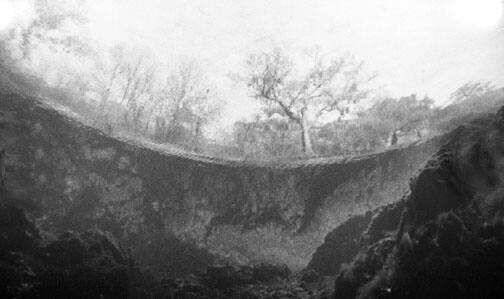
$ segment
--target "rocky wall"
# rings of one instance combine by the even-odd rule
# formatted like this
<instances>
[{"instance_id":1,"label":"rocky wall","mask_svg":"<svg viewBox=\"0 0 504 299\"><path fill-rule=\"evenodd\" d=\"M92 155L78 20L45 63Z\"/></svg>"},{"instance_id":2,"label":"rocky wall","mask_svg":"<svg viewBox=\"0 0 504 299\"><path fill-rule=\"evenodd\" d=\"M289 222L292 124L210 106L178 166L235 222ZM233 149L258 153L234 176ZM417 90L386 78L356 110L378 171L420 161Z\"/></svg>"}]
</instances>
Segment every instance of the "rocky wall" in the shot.
<instances>
[{"instance_id":1,"label":"rocky wall","mask_svg":"<svg viewBox=\"0 0 504 299\"><path fill-rule=\"evenodd\" d=\"M43 103L37 99L13 91L1 90L0 95L0 142L6 149L7 188L15 193L16 197L26 199L22 202L40 227L51 232L60 232L67 229L82 230L93 227L109 231L148 263L159 264L155 256L145 258L145 252L166 252L161 242L154 244L152 240L183 240L223 258L240 263L271 261L285 263L295 270L305 266L316 248L321 244L326 234L352 215L359 214L399 199L408 186L409 179L416 171L437 149L439 140L435 139L386 152L345 159L327 158L281 164L254 163L215 159L182 152L167 151L160 146L112 138L75 120L70 114ZM184 269L184 262L173 266L181 272L191 272L193 268Z\"/></svg>"}]
</instances>

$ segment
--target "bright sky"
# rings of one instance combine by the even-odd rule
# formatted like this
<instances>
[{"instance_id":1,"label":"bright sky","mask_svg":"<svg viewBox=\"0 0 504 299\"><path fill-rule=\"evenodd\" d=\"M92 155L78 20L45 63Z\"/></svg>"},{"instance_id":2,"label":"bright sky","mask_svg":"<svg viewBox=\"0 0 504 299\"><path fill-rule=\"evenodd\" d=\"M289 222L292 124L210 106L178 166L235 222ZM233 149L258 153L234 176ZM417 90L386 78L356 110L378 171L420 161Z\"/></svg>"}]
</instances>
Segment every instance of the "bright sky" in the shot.
<instances>
[{"instance_id":1,"label":"bright sky","mask_svg":"<svg viewBox=\"0 0 504 299\"><path fill-rule=\"evenodd\" d=\"M228 106L225 116L231 121L253 109L249 102L240 100L247 96L243 90L232 86L225 74L239 70L246 55L257 50L268 50L275 46L286 48L295 56L305 49L318 44L328 56L344 54L347 50L365 61L369 69L378 71L380 84L393 96L408 95L412 93L427 94L441 103L458 87L470 80L489 80L504 86L504 28L500 19L503 10L501 0L386 0L382 1L368 0L337 1L333 0L308 0L304 1L282 0L220 0L216 1L144 0L104 0L92 2L89 12L93 36L111 44L126 40L136 43L152 44L158 55L168 60L177 60L180 55L192 57L201 60L210 75L222 90L226 99L234 104Z\"/></svg>"},{"instance_id":2,"label":"bright sky","mask_svg":"<svg viewBox=\"0 0 504 299\"><path fill-rule=\"evenodd\" d=\"M191 0L88 0L89 4L84 9L89 15L90 35L104 45L112 46L118 42L147 45L153 48L156 54L165 61L178 61L182 56L199 60L224 99L231 103L224 112L223 123L229 123L250 113L255 108L246 97L245 89L233 85L226 75L231 72L238 72L246 55L257 50L268 50L276 46L284 47L295 56L307 48L319 45L322 51L330 57L340 55L348 51L365 61L368 69L379 71L378 84L383 85L390 95L398 96L416 93L421 96L428 94L441 104L449 94L468 81L492 80L498 86L504 85L504 28L502 0L351 0L346 1L326 0ZM8 17L7 0L0 0L0 29Z\"/></svg>"}]
</instances>

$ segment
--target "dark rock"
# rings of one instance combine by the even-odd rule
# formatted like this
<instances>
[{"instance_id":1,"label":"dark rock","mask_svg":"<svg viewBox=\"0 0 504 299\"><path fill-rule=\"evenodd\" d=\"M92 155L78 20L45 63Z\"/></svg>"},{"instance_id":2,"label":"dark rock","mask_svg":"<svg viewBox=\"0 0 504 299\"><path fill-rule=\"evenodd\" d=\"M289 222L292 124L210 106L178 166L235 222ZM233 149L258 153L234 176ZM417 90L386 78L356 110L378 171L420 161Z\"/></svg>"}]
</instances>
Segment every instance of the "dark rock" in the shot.
<instances>
[{"instance_id":1,"label":"dark rock","mask_svg":"<svg viewBox=\"0 0 504 299\"><path fill-rule=\"evenodd\" d=\"M405 201L403 200L398 201L398 202L384 206L385 207L380 208L373 212L373 216L371 220L369 225L363 233L363 238L364 244L371 244L381 239L392 235L396 233L398 228L405 205Z\"/></svg>"},{"instance_id":2,"label":"dark rock","mask_svg":"<svg viewBox=\"0 0 504 299\"><path fill-rule=\"evenodd\" d=\"M324 242L314 253L310 262L307 267L309 269L313 269L324 275L333 275L337 274L340 268L341 264L350 262L359 251L361 244L361 237L371 221L372 213L369 212L364 215L353 216L335 229L326 236Z\"/></svg>"},{"instance_id":3,"label":"dark rock","mask_svg":"<svg viewBox=\"0 0 504 299\"><path fill-rule=\"evenodd\" d=\"M251 266L236 267L230 266L209 266L204 277L205 284L212 288L225 289L233 288L239 286L251 284L270 283L282 280L288 279L291 273L287 266L283 265L257 264L259 265Z\"/></svg>"},{"instance_id":4,"label":"dark rock","mask_svg":"<svg viewBox=\"0 0 504 299\"><path fill-rule=\"evenodd\" d=\"M8 171L6 186L26 200L27 211L36 217L41 229L56 235L68 230L80 232L95 228L112 233L123 246L129 247L138 262L166 275L177 276L197 273L215 262L218 256L238 256L239 260L266 261L272 255L270 248L278 248L277 262L288 265L292 269L298 269L307 262L329 228L334 227L341 219L335 219L333 223L325 223L316 218L322 214L326 220L332 211L349 211L358 214L396 200L407 187L409 178L416 170L438 147L439 138L385 152L350 158L325 158L279 163L242 162L202 156L167 147L111 137L72 118L78 116L29 94L30 87L25 84L18 88L0 90L0 120L5 126L1 133L6 145L6 167ZM38 87L37 94L44 93L49 100L57 91ZM180 241L179 232L184 232L184 240L198 240L198 246ZM244 245L252 250L236 250ZM204 253L200 245L210 249ZM301 237L297 232L310 235ZM255 246L259 244L271 243L266 246Z\"/></svg>"},{"instance_id":5,"label":"dark rock","mask_svg":"<svg viewBox=\"0 0 504 299\"><path fill-rule=\"evenodd\" d=\"M300 280L303 282L308 283L312 283L317 282L321 279L321 275L315 270L311 269L305 269L300 272Z\"/></svg>"},{"instance_id":6,"label":"dark rock","mask_svg":"<svg viewBox=\"0 0 504 299\"><path fill-rule=\"evenodd\" d=\"M206 249L191 242L183 241L172 234L166 233L162 234L150 234L137 238L143 242L136 245L132 253L137 261L143 265L147 265L150 270L155 272L158 276L183 277L192 274L198 274L204 272L207 267L219 263L220 259Z\"/></svg>"},{"instance_id":7,"label":"dark rock","mask_svg":"<svg viewBox=\"0 0 504 299\"><path fill-rule=\"evenodd\" d=\"M217 288L221 289L230 288L245 283L244 281L240 281L236 276L237 270L235 267L229 266L212 266L207 268L204 282L212 288Z\"/></svg>"},{"instance_id":8,"label":"dark rock","mask_svg":"<svg viewBox=\"0 0 504 299\"><path fill-rule=\"evenodd\" d=\"M500 113L493 121L478 120L454 131L449 140L411 184L411 192L405 199L401 220L394 235L386 236L366 246L348 267L344 268L336 278L334 298L504 298L504 227L504 192L504 169L503 160L504 120Z\"/></svg>"},{"instance_id":9,"label":"dark rock","mask_svg":"<svg viewBox=\"0 0 504 299\"><path fill-rule=\"evenodd\" d=\"M26 217L24 212L20 209L11 205L0 205L0 256L4 257L11 252L21 251L26 252L32 252L35 250L36 246L40 240L39 232L35 227ZM5 197L0 200L5 200Z\"/></svg>"},{"instance_id":10,"label":"dark rock","mask_svg":"<svg viewBox=\"0 0 504 299\"><path fill-rule=\"evenodd\" d=\"M267 282L272 281L276 279L286 279L290 276L291 272L289 268L285 265L260 264L253 267L252 276L252 280L260 282Z\"/></svg>"},{"instance_id":11,"label":"dark rock","mask_svg":"<svg viewBox=\"0 0 504 299\"><path fill-rule=\"evenodd\" d=\"M67 232L52 241L45 240L32 222L21 209L3 203L0 207L0 260L0 298L124 298L128 297L137 298L149 294L137 289L146 288L144 283L137 278L142 276L135 266L130 256L121 249L111 235L100 231L91 231L83 233ZM3 201L12 196L5 189Z\"/></svg>"}]
</instances>

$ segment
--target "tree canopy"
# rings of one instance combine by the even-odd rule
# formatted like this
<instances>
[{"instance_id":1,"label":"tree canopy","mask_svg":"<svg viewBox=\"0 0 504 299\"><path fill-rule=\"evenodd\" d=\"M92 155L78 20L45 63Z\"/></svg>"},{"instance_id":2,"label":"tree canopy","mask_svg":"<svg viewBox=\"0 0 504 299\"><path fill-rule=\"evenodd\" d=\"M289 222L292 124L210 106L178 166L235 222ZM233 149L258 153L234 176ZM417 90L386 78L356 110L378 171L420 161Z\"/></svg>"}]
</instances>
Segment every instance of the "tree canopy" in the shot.
<instances>
[{"instance_id":1,"label":"tree canopy","mask_svg":"<svg viewBox=\"0 0 504 299\"><path fill-rule=\"evenodd\" d=\"M333 59L327 62L318 54L313 55L311 64L305 72L298 74L294 72L295 65L292 58L288 57L281 49L275 49L270 52L264 52L250 55L246 60L247 73L242 78L250 89L253 97L262 103L266 114L279 113L298 125L301 132L301 141L303 152L308 155L314 155L309 134L311 123L325 113L338 112L340 117L349 112L349 107L368 96L371 90L366 86L375 76L364 74L363 63L350 56Z\"/></svg>"}]
</instances>

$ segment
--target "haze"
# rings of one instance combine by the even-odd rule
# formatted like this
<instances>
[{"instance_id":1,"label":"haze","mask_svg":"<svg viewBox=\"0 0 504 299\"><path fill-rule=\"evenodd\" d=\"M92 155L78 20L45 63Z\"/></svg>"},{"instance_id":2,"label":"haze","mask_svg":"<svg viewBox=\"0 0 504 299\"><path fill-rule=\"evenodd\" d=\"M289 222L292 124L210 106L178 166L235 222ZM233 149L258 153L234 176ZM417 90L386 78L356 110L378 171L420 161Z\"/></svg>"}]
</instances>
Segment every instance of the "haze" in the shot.
<instances>
[{"instance_id":1,"label":"haze","mask_svg":"<svg viewBox=\"0 0 504 299\"><path fill-rule=\"evenodd\" d=\"M241 96L227 81L226 74L239 68L245 55L257 49L266 49L276 46L286 47L293 53L297 54L307 48L318 44L327 55L349 51L365 61L368 68L379 71L379 81L392 96L399 96L413 93L426 94L443 103L449 94L459 86L470 80L489 80L501 85L504 81L504 31L498 25L494 14L497 1L473 1L476 6L467 1L370 1L366 0L350 1L211 1L108 1L96 2L91 6L89 12L92 34L102 42L111 44L121 41L149 44L168 60L184 55L195 57L203 61L208 71L226 92L228 100L232 97ZM228 114L245 115L241 105L232 105ZM466 11L479 6L480 19L472 17ZM490 11L485 11L485 7L491 7Z\"/></svg>"},{"instance_id":2,"label":"haze","mask_svg":"<svg viewBox=\"0 0 504 299\"><path fill-rule=\"evenodd\" d=\"M224 0L216 1L107 0L103 1L89 1L83 8L89 20L84 29L99 47L111 47L120 42L151 47L160 59L168 63L185 58L193 58L200 62L212 82L219 91L220 97L227 102L221 123L228 125L240 118L250 115L257 107L248 97L244 87L235 85L227 75L241 69L245 55L255 51L283 47L292 55L299 55L305 50L318 45L325 55L334 56L349 52L364 60L368 69L377 71L379 75L376 84L383 87L383 92L388 95L399 96L415 93L421 96L428 95L440 104L445 103L450 93L468 81L491 81L498 86L504 84L504 32L501 18L502 6L501 0L472 1L397 0L379 1L366 0L348 1L264 1ZM27 13L25 2L2 0L3 13L0 25L8 26L6 20L15 15L7 10L17 10L18 17Z\"/></svg>"}]
</instances>

